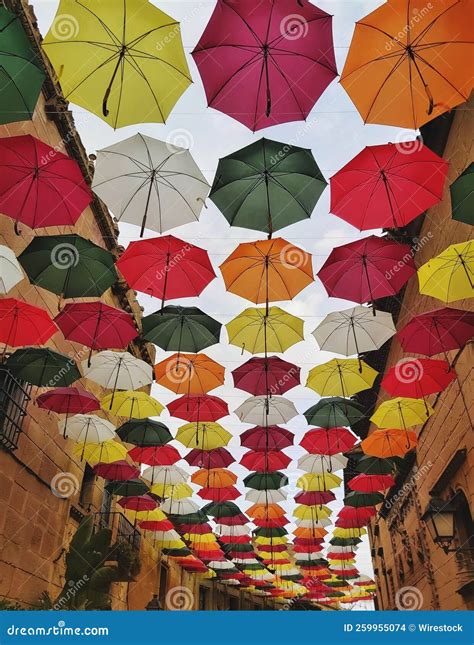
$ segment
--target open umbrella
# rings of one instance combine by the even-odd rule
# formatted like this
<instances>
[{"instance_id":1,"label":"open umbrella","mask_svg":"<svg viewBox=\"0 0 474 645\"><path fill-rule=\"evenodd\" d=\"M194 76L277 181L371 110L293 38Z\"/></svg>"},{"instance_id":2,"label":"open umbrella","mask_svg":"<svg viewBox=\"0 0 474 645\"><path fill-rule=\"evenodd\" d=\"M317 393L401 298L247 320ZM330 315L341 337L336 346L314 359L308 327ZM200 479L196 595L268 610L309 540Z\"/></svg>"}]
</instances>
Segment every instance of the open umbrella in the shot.
<instances>
[{"instance_id":1,"label":"open umbrella","mask_svg":"<svg viewBox=\"0 0 474 645\"><path fill-rule=\"evenodd\" d=\"M165 407L156 400L144 392L136 391L122 391L112 393L102 398L101 402L101 406L103 410L115 416L122 417L127 417L130 419L144 419L148 417L159 416Z\"/></svg>"},{"instance_id":2,"label":"open umbrella","mask_svg":"<svg viewBox=\"0 0 474 645\"><path fill-rule=\"evenodd\" d=\"M473 55L472 34L467 20L470 10L469 0L450 0L438 3L428 10L422 0L390 0L357 22L348 55L345 63L340 82L351 98L365 122L415 129L467 100L472 88L472 79L462 63Z\"/></svg>"},{"instance_id":3,"label":"open umbrella","mask_svg":"<svg viewBox=\"0 0 474 645\"><path fill-rule=\"evenodd\" d=\"M394 470L394 463L388 459L369 456L364 455L360 457L355 466L355 471L372 475L385 475L392 474Z\"/></svg>"},{"instance_id":4,"label":"open umbrella","mask_svg":"<svg viewBox=\"0 0 474 645\"><path fill-rule=\"evenodd\" d=\"M225 468L235 461L233 456L225 448L221 447L206 451L199 449L193 449L186 455L185 459L188 463L191 466L208 469L215 468Z\"/></svg>"},{"instance_id":5,"label":"open umbrella","mask_svg":"<svg viewBox=\"0 0 474 645\"><path fill-rule=\"evenodd\" d=\"M464 170L450 186L452 217L455 220L463 222L470 225L474 225L474 161Z\"/></svg>"},{"instance_id":6,"label":"open umbrella","mask_svg":"<svg viewBox=\"0 0 474 645\"><path fill-rule=\"evenodd\" d=\"M152 367L144 361L137 358L128 352L124 352L102 351L92 357L90 362L86 359L82 364L85 377L107 389L111 389L115 392L116 389L125 390L134 390L150 384L153 379Z\"/></svg>"},{"instance_id":7,"label":"open umbrella","mask_svg":"<svg viewBox=\"0 0 474 645\"><path fill-rule=\"evenodd\" d=\"M307 472L314 473L318 473L333 472L345 468L347 464L348 459L342 455L334 454L333 456L318 454L308 454L298 458L298 468Z\"/></svg>"},{"instance_id":8,"label":"open umbrella","mask_svg":"<svg viewBox=\"0 0 474 645\"><path fill-rule=\"evenodd\" d=\"M245 496L246 500L251 502L254 504L272 504L281 502L286 500L286 494L278 490L265 489L261 490L254 490L252 489L247 492Z\"/></svg>"},{"instance_id":9,"label":"open umbrella","mask_svg":"<svg viewBox=\"0 0 474 645\"><path fill-rule=\"evenodd\" d=\"M89 241L75 234L51 236L38 236L33 239L18 258L31 283L48 290L64 298L91 297L99 297L117 281L117 275L112 254Z\"/></svg>"},{"instance_id":10,"label":"open umbrella","mask_svg":"<svg viewBox=\"0 0 474 645\"><path fill-rule=\"evenodd\" d=\"M398 362L387 371L381 383L382 388L386 390L390 395L397 397L423 398L426 396L443 391L456 377L455 373L446 361L430 359L418 359L408 358Z\"/></svg>"},{"instance_id":11,"label":"open umbrella","mask_svg":"<svg viewBox=\"0 0 474 645\"><path fill-rule=\"evenodd\" d=\"M187 482L188 477L188 473L180 467L173 465L165 465L163 466L155 466L145 469L142 474L143 478L144 479L152 484L161 484L164 486L174 485ZM167 512L163 507L162 511Z\"/></svg>"},{"instance_id":12,"label":"open umbrella","mask_svg":"<svg viewBox=\"0 0 474 645\"><path fill-rule=\"evenodd\" d=\"M75 414L70 420L66 428L66 420L59 422L59 430L63 432L63 437L72 439L77 443L83 444L92 443L100 443L115 439L115 428L111 423L106 420L94 415L82 414Z\"/></svg>"},{"instance_id":13,"label":"open umbrella","mask_svg":"<svg viewBox=\"0 0 474 645\"><path fill-rule=\"evenodd\" d=\"M304 412L304 415L308 424L328 428L339 426L351 426L364 418L364 414L356 402L340 397L330 397L322 399L316 404Z\"/></svg>"},{"instance_id":14,"label":"open umbrella","mask_svg":"<svg viewBox=\"0 0 474 645\"><path fill-rule=\"evenodd\" d=\"M343 480L338 476L332 473L324 472L326 473L306 473L297 479L296 486L303 489L304 491L315 492L327 491L339 487Z\"/></svg>"},{"instance_id":15,"label":"open umbrella","mask_svg":"<svg viewBox=\"0 0 474 645\"><path fill-rule=\"evenodd\" d=\"M299 504L308 505L323 505L336 500L335 494L331 491L307 491L303 490L295 495L295 502ZM298 520L294 522L299 526L309 528L313 525L312 521L304 520ZM317 524L323 527L330 525L332 522L328 520L319 519ZM316 457L313 455L307 455L310 457Z\"/></svg>"},{"instance_id":16,"label":"open umbrella","mask_svg":"<svg viewBox=\"0 0 474 645\"><path fill-rule=\"evenodd\" d=\"M325 455L331 456L348 451L357 443L357 437L349 430L345 428L332 428L328 429L320 428L315 428L306 432L299 444L308 452L312 454ZM329 460L331 468L333 461Z\"/></svg>"},{"instance_id":17,"label":"open umbrella","mask_svg":"<svg viewBox=\"0 0 474 645\"><path fill-rule=\"evenodd\" d=\"M153 466L172 465L181 459L181 456L177 449L172 446L166 445L138 446L138 445L129 451L128 455L134 462L143 463Z\"/></svg>"},{"instance_id":18,"label":"open umbrella","mask_svg":"<svg viewBox=\"0 0 474 645\"><path fill-rule=\"evenodd\" d=\"M350 396L371 387L377 376L377 372L363 361L355 359L332 359L326 363L315 367L310 370L306 384L306 386L314 390L318 393L324 396L329 395L345 397Z\"/></svg>"},{"instance_id":19,"label":"open umbrella","mask_svg":"<svg viewBox=\"0 0 474 645\"><path fill-rule=\"evenodd\" d=\"M39 387L66 387L70 385L75 381L82 378L74 359L70 357L47 348L26 347L26 348L18 349L9 356L4 363L5 367L18 379Z\"/></svg>"},{"instance_id":20,"label":"open umbrella","mask_svg":"<svg viewBox=\"0 0 474 645\"><path fill-rule=\"evenodd\" d=\"M396 228L405 226L416 217L442 199L448 165L449 164L416 139L401 145L392 143L367 147L363 150L331 178L331 212L353 225L360 230L368 230L378 228Z\"/></svg>"},{"instance_id":21,"label":"open umbrella","mask_svg":"<svg viewBox=\"0 0 474 645\"><path fill-rule=\"evenodd\" d=\"M209 196L226 218L230 225L266 232L271 237L273 232L302 220L310 218L316 204L327 184L310 150L264 138L238 151L220 159L211 191Z\"/></svg>"},{"instance_id":22,"label":"open umbrella","mask_svg":"<svg viewBox=\"0 0 474 645\"><path fill-rule=\"evenodd\" d=\"M14 298L5 298L0 300L0 342L5 344L3 355L4 356L8 347L18 347L28 345L43 345L59 330L46 310L40 308L21 301Z\"/></svg>"},{"instance_id":23,"label":"open umbrella","mask_svg":"<svg viewBox=\"0 0 474 645\"><path fill-rule=\"evenodd\" d=\"M221 324L196 307L187 307L168 305L156 313L146 316L142 319L143 337L147 340L157 345L166 351L189 352L195 353L219 342Z\"/></svg>"},{"instance_id":24,"label":"open umbrella","mask_svg":"<svg viewBox=\"0 0 474 645\"><path fill-rule=\"evenodd\" d=\"M408 427L424 424L429 417L434 413L434 409L423 400L414 398L399 397L382 402L371 416L371 421L380 428L398 428L405 429Z\"/></svg>"},{"instance_id":25,"label":"open umbrella","mask_svg":"<svg viewBox=\"0 0 474 645\"><path fill-rule=\"evenodd\" d=\"M54 21L42 44L60 79L63 92L67 99L95 114L115 128L142 122L164 123L177 101L192 81L190 75L181 40L179 23L150 3L136 0L125 0L117 6L104 2L61 0Z\"/></svg>"},{"instance_id":26,"label":"open umbrella","mask_svg":"<svg viewBox=\"0 0 474 645\"><path fill-rule=\"evenodd\" d=\"M419 289L421 294L428 295L447 303L466 298L474 297L474 241L470 240L458 244L454 244L448 247L444 251L421 266L418 270Z\"/></svg>"},{"instance_id":27,"label":"open umbrella","mask_svg":"<svg viewBox=\"0 0 474 645\"><path fill-rule=\"evenodd\" d=\"M100 463L94 466L94 473L99 476L107 480L122 481L139 478L140 476L140 469L126 461L117 461L109 464Z\"/></svg>"},{"instance_id":28,"label":"open umbrella","mask_svg":"<svg viewBox=\"0 0 474 645\"><path fill-rule=\"evenodd\" d=\"M292 401L282 396L275 396L261 395L247 398L234 412L240 420L245 423L249 423L260 426L269 426L288 422L293 418L299 414Z\"/></svg>"},{"instance_id":29,"label":"open umbrella","mask_svg":"<svg viewBox=\"0 0 474 645\"><path fill-rule=\"evenodd\" d=\"M94 191L106 204L118 220L141 227L140 235L142 238L145 228L161 233L175 227L198 220L202 208L208 192L209 186L188 150L138 133L127 139L98 151L92 187Z\"/></svg>"},{"instance_id":30,"label":"open umbrella","mask_svg":"<svg viewBox=\"0 0 474 645\"><path fill-rule=\"evenodd\" d=\"M213 469L200 469L191 476L191 481L197 485L212 488L225 488L234 485L237 481L237 476L229 470L222 468L217 468Z\"/></svg>"},{"instance_id":31,"label":"open umbrella","mask_svg":"<svg viewBox=\"0 0 474 645\"><path fill-rule=\"evenodd\" d=\"M344 504L347 506L360 507L375 506L383 502L384 496L380 493L375 492L373 493L369 493L349 492L344 498ZM337 533L335 528L334 534L340 537L344 537L349 534L341 533L341 531L347 531L348 529L340 529ZM353 536L357 536L358 529L350 529Z\"/></svg>"},{"instance_id":32,"label":"open umbrella","mask_svg":"<svg viewBox=\"0 0 474 645\"><path fill-rule=\"evenodd\" d=\"M409 430L391 429L380 429L373 432L365 439L361 443L361 448L366 455L382 458L391 457L403 457L417 445L417 437L415 432ZM363 506L370 504L361 504Z\"/></svg>"},{"instance_id":33,"label":"open umbrella","mask_svg":"<svg viewBox=\"0 0 474 645\"><path fill-rule=\"evenodd\" d=\"M100 409L100 402L94 395L84 390L80 390L73 387L59 387L43 393L38 396L35 401L36 405L40 408L49 410L57 413L66 415L65 420L64 429L66 430L69 415L84 414L96 411Z\"/></svg>"},{"instance_id":34,"label":"open umbrella","mask_svg":"<svg viewBox=\"0 0 474 645\"><path fill-rule=\"evenodd\" d=\"M278 4L269 0L263 0L257 6L225 0L218 3L205 30L192 54L202 78L208 103L212 107L233 117L253 131L281 123L306 119L318 98L337 74L332 37L331 16L305 0L299 0L297 7L292 0L279 0Z\"/></svg>"},{"instance_id":35,"label":"open umbrella","mask_svg":"<svg viewBox=\"0 0 474 645\"><path fill-rule=\"evenodd\" d=\"M258 426L245 431L240 436L241 445L252 450L261 451L277 451L290 446L293 444L294 435L289 430L273 425L271 426Z\"/></svg>"},{"instance_id":36,"label":"open umbrella","mask_svg":"<svg viewBox=\"0 0 474 645\"><path fill-rule=\"evenodd\" d=\"M348 486L351 490L359 492L366 492L371 493L379 491L383 491L391 487L395 484L394 478L390 475L372 475L360 474L351 479L348 484Z\"/></svg>"},{"instance_id":37,"label":"open umbrella","mask_svg":"<svg viewBox=\"0 0 474 645\"><path fill-rule=\"evenodd\" d=\"M77 162L54 148L30 135L23 135L2 138L0 142L0 212L15 220L15 229L18 234L18 223L21 222L33 229L45 227L65 225L73 226L81 214L92 200L92 194L84 179L82 172Z\"/></svg>"},{"instance_id":38,"label":"open umbrella","mask_svg":"<svg viewBox=\"0 0 474 645\"><path fill-rule=\"evenodd\" d=\"M107 492L111 494L125 497L142 496L149 492L149 488L141 479L136 478L125 481L120 480L116 481L109 481L104 487Z\"/></svg>"},{"instance_id":39,"label":"open umbrella","mask_svg":"<svg viewBox=\"0 0 474 645\"><path fill-rule=\"evenodd\" d=\"M5 295L24 278L24 274L20 265L16 258L15 254L12 249L6 246L0 245L0 294Z\"/></svg>"},{"instance_id":40,"label":"open umbrella","mask_svg":"<svg viewBox=\"0 0 474 645\"><path fill-rule=\"evenodd\" d=\"M284 473L277 471L272 472L252 472L243 479L243 482L246 487L258 490L278 490L283 487L288 485L288 478Z\"/></svg>"},{"instance_id":41,"label":"open umbrella","mask_svg":"<svg viewBox=\"0 0 474 645\"><path fill-rule=\"evenodd\" d=\"M20 16L7 10L3 5L0 9L0 63L2 71L2 81L0 89L0 123L4 124L32 119L45 77L43 63L33 47L29 37L23 29Z\"/></svg>"},{"instance_id":42,"label":"open umbrella","mask_svg":"<svg viewBox=\"0 0 474 645\"><path fill-rule=\"evenodd\" d=\"M114 440L101 443L89 443L85 445L76 445L74 448L74 453L78 458L83 459L92 466L96 466L98 464L111 464L118 461L124 460L127 456L127 450L125 446Z\"/></svg>"},{"instance_id":43,"label":"open umbrella","mask_svg":"<svg viewBox=\"0 0 474 645\"><path fill-rule=\"evenodd\" d=\"M126 422L117 429L117 434L122 441L141 447L148 447L163 446L172 440L172 436L168 428L163 423L150 419L147 418L143 419L133 419Z\"/></svg>"},{"instance_id":44,"label":"open umbrella","mask_svg":"<svg viewBox=\"0 0 474 645\"><path fill-rule=\"evenodd\" d=\"M169 235L157 238L147 239L132 242L117 262L117 266L129 285L136 290L161 299L162 307L167 299L177 299L187 297L198 296L203 290L215 277L214 270L210 262L207 251L201 248Z\"/></svg>"},{"instance_id":45,"label":"open umbrella","mask_svg":"<svg viewBox=\"0 0 474 645\"><path fill-rule=\"evenodd\" d=\"M249 308L245 310L227 324L226 327L230 343L254 354L272 352L283 353L293 345L303 340L303 320L286 312L280 308L275 306L268 309Z\"/></svg>"},{"instance_id":46,"label":"open umbrella","mask_svg":"<svg viewBox=\"0 0 474 645\"><path fill-rule=\"evenodd\" d=\"M293 364L274 356L262 358L252 358L232 371L232 375L235 387L246 391L254 395L281 395L300 384L300 368Z\"/></svg>"},{"instance_id":47,"label":"open umbrella","mask_svg":"<svg viewBox=\"0 0 474 645\"><path fill-rule=\"evenodd\" d=\"M223 447L227 445L232 437L232 435L217 423L209 422L200 422L196 423L192 422L184 425L179 428L175 438L186 447L191 448L198 448L205 451Z\"/></svg>"},{"instance_id":48,"label":"open umbrella","mask_svg":"<svg viewBox=\"0 0 474 645\"><path fill-rule=\"evenodd\" d=\"M248 470L263 471L274 471L287 468L291 461L291 458L281 451L250 451L244 454L239 463Z\"/></svg>"},{"instance_id":49,"label":"open umbrella","mask_svg":"<svg viewBox=\"0 0 474 645\"><path fill-rule=\"evenodd\" d=\"M201 395L185 395L171 402L167 406L170 415L190 422L195 421L217 421L221 418L229 414L228 406L226 402L218 397L210 395L205 394Z\"/></svg>"},{"instance_id":50,"label":"open umbrella","mask_svg":"<svg viewBox=\"0 0 474 645\"><path fill-rule=\"evenodd\" d=\"M178 394L187 394L185 395L197 394L202 395L213 389L218 387L224 383L224 367L204 354L175 354L155 365L155 378L157 383L165 387Z\"/></svg>"}]
</instances>

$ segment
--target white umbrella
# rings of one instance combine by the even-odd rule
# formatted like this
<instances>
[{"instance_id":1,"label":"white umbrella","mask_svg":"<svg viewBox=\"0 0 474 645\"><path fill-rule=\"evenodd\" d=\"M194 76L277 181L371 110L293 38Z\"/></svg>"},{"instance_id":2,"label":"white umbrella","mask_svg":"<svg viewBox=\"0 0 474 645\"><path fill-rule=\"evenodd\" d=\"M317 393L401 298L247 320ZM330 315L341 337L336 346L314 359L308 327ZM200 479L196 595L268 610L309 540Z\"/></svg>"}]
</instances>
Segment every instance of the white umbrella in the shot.
<instances>
[{"instance_id":1,"label":"white umbrella","mask_svg":"<svg viewBox=\"0 0 474 645\"><path fill-rule=\"evenodd\" d=\"M65 438L70 438L79 443L101 443L116 438L115 427L108 421L94 415L77 414L69 418L69 420L65 419L58 424L58 428Z\"/></svg>"},{"instance_id":2,"label":"white umbrella","mask_svg":"<svg viewBox=\"0 0 474 645\"><path fill-rule=\"evenodd\" d=\"M329 545L327 549L329 551L327 552L336 553L345 553L354 552L358 549L358 545L345 545L339 546L333 545Z\"/></svg>"},{"instance_id":3,"label":"white umbrella","mask_svg":"<svg viewBox=\"0 0 474 645\"><path fill-rule=\"evenodd\" d=\"M173 529L166 531L156 531L152 533L153 537L157 542L180 541L182 542L181 537L177 531ZM145 529L140 529L143 530Z\"/></svg>"},{"instance_id":4,"label":"white umbrella","mask_svg":"<svg viewBox=\"0 0 474 645\"><path fill-rule=\"evenodd\" d=\"M273 503L277 503L286 500L286 495L279 490L249 490L246 494L245 499L254 503L260 504Z\"/></svg>"},{"instance_id":5,"label":"white umbrella","mask_svg":"<svg viewBox=\"0 0 474 645\"><path fill-rule=\"evenodd\" d=\"M216 570L220 570L235 569L234 565L230 562L226 560L222 560L224 561L212 561L208 563L208 567Z\"/></svg>"},{"instance_id":6,"label":"white umbrella","mask_svg":"<svg viewBox=\"0 0 474 645\"><path fill-rule=\"evenodd\" d=\"M396 331L391 314L383 311L376 311L371 308L362 306L357 306L346 310L334 312L327 315L313 333L321 350L333 352L348 356L378 349L390 338L394 335Z\"/></svg>"},{"instance_id":7,"label":"white umbrella","mask_svg":"<svg viewBox=\"0 0 474 645\"><path fill-rule=\"evenodd\" d=\"M310 520L305 520L297 518L293 520L296 525L303 528L324 528L333 524L333 521L328 518L321 518L317 521L309 519Z\"/></svg>"},{"instance_id":8,"label":"white umbrella","mask_svg":"<svg viewBox=\"0 0 474 645\"><path fill-rule=\"evenodd\" d=\"M349 460L345 456L337 454L332 456L312 454L306 454L298 459L298 468L310 473L316 473L333 472L345 468Z\"/></svg>"},{"instance_id":9,"label":"white umbrella","mask_svg":"<svg viewBox=\"0 0 474 645\"><path fill-rule=\"evenodd\" d=\"M24 275L21 267L13 251L8 247L1 245L0 248L0 294L6 294L17 284L24 278Z\"/></svg>"},{"instance_id":10,"label":"white umbrella","mask_svg":"<svg viewBox=\"0 0 474 645\"><path fill-rule=\"evenodd\" d=\"M94 191L106 204L118 220L140 226L142 237L145 227L161 233L175 227L198 220L210 187L188 150L138 133L131 137L109 147L98 151L92 187Z\"/></svg>"},{"instance_id":11,"label":"white umbrella","mask_svg":"<svg viewBox=\"0 0 474 645\"><path fill-rule=\"evenodd\" d=\"M240 585L240 584L239 580L235 579L229 579L225 580L219 580L220 584L230 585L231 586L235 586Z\"/></svg>"},{"instance_id":12,"label":"white umbrella","mask_svg":"<svg viewBox=\"0 0 474 645\"><path fill-rule=\"evenodd\" d=\"M175 465L170 465L166 466L155 466L146 468L142 474L143 479L154 484L163 484L163 486L171 485L175 485L186 482L189 476L185 470Z\"/></svg>"},{"instance_id":13,"label":"white umbrella","mask_svg":"<svg viewBox=\"0 0 474 645\"><path fill-rule=\"evenodd\" d=\"M98 353L91 358L90 365L88 367L88 360L82 361L83 373L84 376L105 388L114 390L136 390L153 382L153 369L149 364L142 360L135 357L128 352L116 352L107 350Z\"/></svg>"},{"instance_id":14,"label":"white umbrella","mask_svg":"<svg viewBox=\"0 0 474 645\"><path fill-rule=\"evenodd\" d=\"M282 396L276 396L268 397L264 395L251 397L242 403L234 412L242 422L249 423L260 426L282 424L286 423L299 414L292 401Z\"/></svg>"},{"instance_id":15,"label":"white umbrella","mask_svg":"<svg viewBox=\"0 0 474 645\"><path fill-rule=\"evenodd\" d=\"M216 527L217 530L221 536L227 535L234 536L242 536L250 534L250 529L248 526L244 525L229 526L221 524L217 524Z\"/></svg>"},{"instance_id":16,"label":"white umbrella","mask_svg":"<svg viewBox=\"0 0 474 645\"><path fill-rule=\"evenodd\" d=\"M249 564L258 564L259 562L260 561L255 558L251 558L247 559L241 558L233 558L232 561L233 563L238 564L244 565Z\"/></svg>"},{"instance_id":17,"label":"white umbrella","mask_svg":"<svg viewBox=\"0 0 474 645\"><path fill-rule=\"evenodd\" d=\"M319 559L323 561L324 557L320 552L310 552L308 553L298 553L296 557L299 560L307 561L311 560L315 560Z\"/></svg>"},{"instance_id":18,"label":"white umbrella","mask_svg":"<svg viewBox=\"0 0 474 645\"><path fill-rule=\"evenodd\" d=\"M175 500L172 498L167 498L160 506L161 510L167 514L182 515L194 513L199 510L199 505L194 501L189 499Z\"/></svg>"}]
</instances>

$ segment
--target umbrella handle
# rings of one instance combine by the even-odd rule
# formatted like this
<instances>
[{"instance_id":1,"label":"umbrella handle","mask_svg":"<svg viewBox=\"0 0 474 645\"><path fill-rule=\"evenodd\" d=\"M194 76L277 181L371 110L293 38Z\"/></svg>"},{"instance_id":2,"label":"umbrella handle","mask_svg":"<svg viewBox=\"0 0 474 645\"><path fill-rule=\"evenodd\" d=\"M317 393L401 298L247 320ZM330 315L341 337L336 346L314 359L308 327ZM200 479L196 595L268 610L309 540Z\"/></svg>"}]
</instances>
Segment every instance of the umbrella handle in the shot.
<instances>
[{"instance_id":1,"label":"umbrella handle","mask_svg":"<svg viewBox=\"0 0 474 645\"><path fill-rule=\"evenodd\" d=\"M14 231L17 236L20 236L22 232L20 228L19 227L19 223L17 219L14 224Z\"/></svg>"}]
</instances>

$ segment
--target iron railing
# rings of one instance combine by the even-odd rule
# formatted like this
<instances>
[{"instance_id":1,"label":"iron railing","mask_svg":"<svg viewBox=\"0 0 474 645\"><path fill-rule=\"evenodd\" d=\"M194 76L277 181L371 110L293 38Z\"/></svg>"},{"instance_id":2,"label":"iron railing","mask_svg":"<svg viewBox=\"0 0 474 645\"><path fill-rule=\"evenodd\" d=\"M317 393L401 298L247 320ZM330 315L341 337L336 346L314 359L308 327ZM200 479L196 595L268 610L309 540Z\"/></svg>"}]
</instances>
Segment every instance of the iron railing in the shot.
<instances>
[{"instance_id":1,"label":"iron railing","mask_svg":"<svg viewBox=\"0 0 474 645\"><path fill-rule=\"evenodd\" d=\"M0 446L7 450L15 450L18 446L19 435L22 431L23 421L27 413L27 407L31 397L31 385L15 378L9 370L5 367L0 365Z\"/></svg>"}]
</instances>

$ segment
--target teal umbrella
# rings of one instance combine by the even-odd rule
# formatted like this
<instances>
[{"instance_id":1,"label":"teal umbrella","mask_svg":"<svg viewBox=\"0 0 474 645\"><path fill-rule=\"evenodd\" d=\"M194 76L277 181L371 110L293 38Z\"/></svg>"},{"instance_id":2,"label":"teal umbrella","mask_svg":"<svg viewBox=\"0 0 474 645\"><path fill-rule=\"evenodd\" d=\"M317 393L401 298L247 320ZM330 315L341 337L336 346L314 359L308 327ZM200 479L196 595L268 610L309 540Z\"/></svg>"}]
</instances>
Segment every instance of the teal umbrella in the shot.
<instances>
[{"instance_id":1,"label":"teal umbrella","mask_svg":"<svg viewBox=\"0 0 474 645\"><path fill-rule=\"evenodd\" d=\"M324 398L304 412L308 424L329 429L333 427L351 426L364 418L364 414L359 406L354 402L349 399L337 397Z\"/></svg>"},{"instance_id":2,"label":"teal umbrella","mask_svg":"<svg viewBox=\"0 0 474 645\"><path fill-rule=\"evenodd\" d=\"M45 74L40 57L35 52L23 28L19 17L0 6L0 124L4 124L31 119L45 78Z\"/></svg>"},{"instance_id":3,"label":"teal umbrella","mask_svg":"<svg viewBox=\"0 0 474 645\"><path fill-rule=\"evenodd\" d=\"M246 487L258 490L278 490L288 484L288 477L284 474L278 471L272 472L253 472L246 476L243 481Z\"/></svg>"},{"instance_id":4,"label":"teal umbrella","mask_svg":"<svg viewBox=\"0 0 474 645\"><path fill-rule=\"evenodd\" d=\"M213 185L209 196L231 225L266 232L271 237L273 232L302 220L310 218L315 206L327 184L310 150L263 138L258 141L221 159L219 163Z\"/></svg>"},{"instance_id":5,"label":"teal umbrella","mask_svg":"<svg viewBox=\"0 0 474 645\"><path fill-rule=\"evenodd\" d=\"M463 222L470 225L474 225L474 161L462 173L450 186L451 197L452 219Z\"/></svg>"},{"instance_id":6,"label":"teal umbrella","mask_svg":"<svg viewBox=\"0 0 474 645\"><path fill-rule=\"evenodd\" d=\"M81 378L81 375L74 360L68 356L46 348L27 347L17 350L9 356L5 363L8 370L18 379L39 387L66 387L70 385L75 381Z\"/></svg>"},{"instance_id":7,"label":"teal umbrella","mask_svg":"<svg viewBox=\"0 0 474 645\"><path fill-rule=\"evenodd\" d=\"M197 353L210 346L219 343L221 324L196 307L189 307L169 305L157 312L143 318L143 338L157 345L166 351L185 352Z\"/></svg>"},{"instance_id":8,"label":"teal umbrella","mask_svg":"<svg viewBox=\"0 0 474 645\"><path fill-rule=\"evenodd\" d=\"M141 479L132 479L125 481L110 481L105 485L105 489L111 494L125 497L132 496L140 496L149 492L149 488Z\"/></svg>"},{"instance_id":9,"label":"teal umbrella","mask_svg":"<svg viewBox=\"0 0 474 645\"><path fill-rule=\"evenodd\" d=\"M344 503L346 506L359 507L375 506L383 502L384 498L383 494L377 492L373 493L369 493L349 492L344 499Z\"/></svg>"},{"instance_id":10,"label":"teal umbrella","mask_svg":"<svg viewBox=\"0 0 474 645\"><path fill-rule=\"evenodd\" d=\"M392 473L394 469L394 465L392 461L388 459L374 457L372 456L362 456L358 461L355 468L358 472L370 475L387 475Z\"/></svg>"},{"instance_id":11,"label":"teal umbrella","mask_svg":"<svg viewBox=\"0 0 474 645\"><path fill-rule=\"evenodd\" d=\"M122 441L141 447L146 447L161 446L167 444L173 438L168 428L163 423L146 418L144 419L131 419L119 427L116 431L117 434Z\"/></svg>"},{"instance_id":12,"label":"teal umbrella","mask_svg":"<svg viewBox=\"0 0 474 645\"><path fill-rule=\"evenodd\" d=\"M112 254L89 241L75 234L52 236L39 236L34 238L18 258L19 261L32 283L65 298L90 297L99 297L110 287L115 283L118 277L116 271Z\"/></svg>"}]
</instances>

